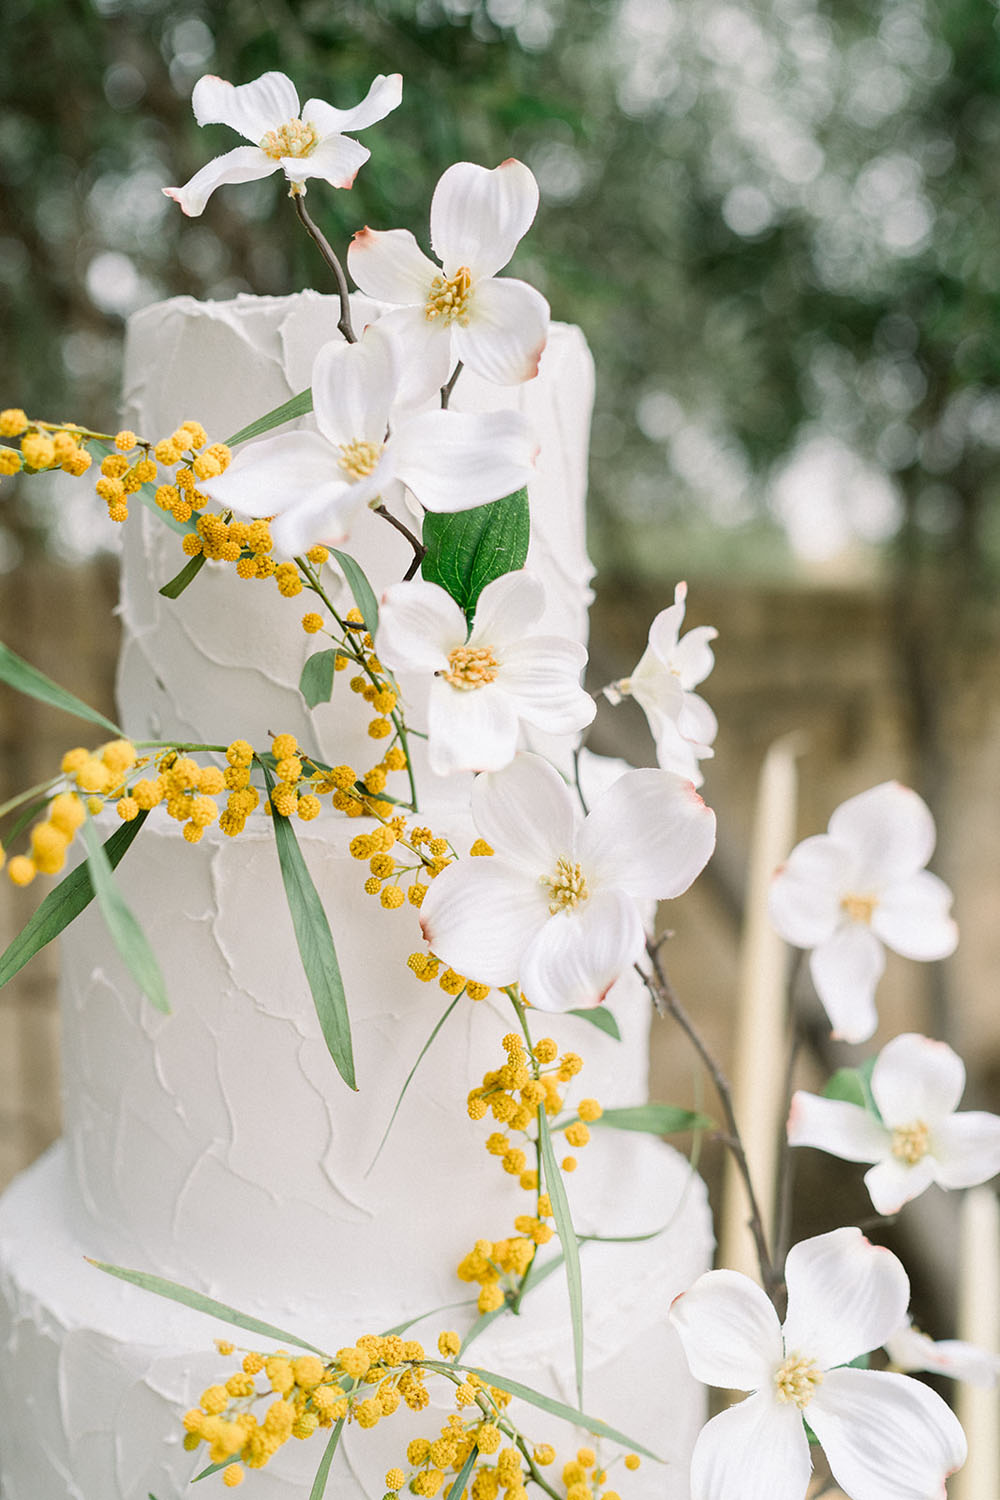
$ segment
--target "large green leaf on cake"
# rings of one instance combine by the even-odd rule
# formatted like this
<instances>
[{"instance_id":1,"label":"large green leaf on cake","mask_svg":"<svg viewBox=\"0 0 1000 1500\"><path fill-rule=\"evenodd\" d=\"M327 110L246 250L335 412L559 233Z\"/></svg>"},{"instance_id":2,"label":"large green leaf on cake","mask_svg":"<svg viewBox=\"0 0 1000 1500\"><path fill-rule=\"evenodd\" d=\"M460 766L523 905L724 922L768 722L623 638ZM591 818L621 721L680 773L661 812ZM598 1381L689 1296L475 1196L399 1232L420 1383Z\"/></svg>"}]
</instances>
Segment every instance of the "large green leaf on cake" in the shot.
<instances>
[{"instance_id":1,"label":"large green leaf on cake","mask_svg":"<svg viewBox=\"0 0 1000 1500\"><path fill-rule=\"evenodd\" d=\"M0 680L26 695L60 709L70 714L94 723L118 737L123 737L120 728L102 714L50 679L43 673L18 656L4 644L0 642Z\"/></svg>"},{"instance_id":2,"label":"large green leaf on cake","mask_svg":"<svg viewBox=\"0 0 1000 1500\"><path fill-rule=\"evenodd\" d=\"M422 539L427 550L420 566L423 578L444 588L464 611L471 625L481 590L494 579L523 567L527 556L530 534L529 504L526 488L486 505L450 514L428 512L424 517Z\"/></svg>"},{"instance_id":3,"label":"large green leaf on cake","mask_svg":"<svg viewBox=\"0 0 1000 1500\"><path fill-rule=\"evenodd\" d=\"M158 1010L165 1014L170 1012L163 976L152 948L135 916L127 904L119 888L106 852L97 835L92 819L88 818L81 830L92 887L114 945L140 990Z\"/></svg>"}]
</instances>

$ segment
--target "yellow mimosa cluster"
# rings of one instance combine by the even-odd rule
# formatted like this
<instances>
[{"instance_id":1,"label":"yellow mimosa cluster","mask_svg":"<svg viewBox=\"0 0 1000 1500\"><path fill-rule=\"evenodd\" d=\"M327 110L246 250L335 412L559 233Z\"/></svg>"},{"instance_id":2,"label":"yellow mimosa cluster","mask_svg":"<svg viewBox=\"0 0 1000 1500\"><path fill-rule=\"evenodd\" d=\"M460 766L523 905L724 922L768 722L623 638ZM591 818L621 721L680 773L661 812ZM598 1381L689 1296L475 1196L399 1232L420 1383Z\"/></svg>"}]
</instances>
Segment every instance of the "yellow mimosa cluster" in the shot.
<instances>
[{"instance_id":1,"label":"yellow mimosa cluster","mask_svg":"<svg viewBox=\"0 0 1000 1500\"><path fill-rule=\"evenodd\" d=\"M88 812L96 813L103 807L105 799L118 797L122 793L128 773L139 763L135 748L130 741L118 738L92 751L80 746L69 751L62 758L61 770L69 786L51 797L45 817L34 824L29 836L30 853L12 856L7 865L8 876L15 885L26 886L39 874L53 875L59 873L65 865L68 848L74 834L84 822Z\"/></svg>"}]
</instances>

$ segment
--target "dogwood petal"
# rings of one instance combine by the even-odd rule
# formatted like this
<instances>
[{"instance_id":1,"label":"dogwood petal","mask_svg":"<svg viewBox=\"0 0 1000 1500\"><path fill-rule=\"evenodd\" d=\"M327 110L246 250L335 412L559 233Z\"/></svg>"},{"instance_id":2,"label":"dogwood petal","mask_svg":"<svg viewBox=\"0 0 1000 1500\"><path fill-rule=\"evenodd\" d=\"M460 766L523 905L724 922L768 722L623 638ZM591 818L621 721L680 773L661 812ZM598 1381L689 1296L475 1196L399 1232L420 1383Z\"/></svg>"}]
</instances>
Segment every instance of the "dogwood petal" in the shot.
<instances>
[{"instance_id":1,"label":"dogwood petal","mask_svg":"<svg viewBox=\"0 0 1000 1500\"><path fill-rule=\"evenodd\" d=\"M680 1337L692 1376L705 1384L740 1390L771 1389L774 1372L782 1362L784 1352L779 1320L769 1299L759 1286L741 1273L725 1269L706 1272L672 1303L669 1316Z\"/></svg>"},{"instance_id":2,"label":"dogwood petal","mask_svg":"<svg viewBox=\"0 0 1000 1500\"><path fill-rule=\"evenodd\" d=\"M648 768L625 772L597 801L582 828L578 844L578 858L597 885L616 887L635 897L674 898L687 889L706 865L715 847L715 816L688 782L668 771Z\"/></svg>"},{"instance_id":3,"label":"dogwood petal","mask_svg":"<svg viewBox=\"0 0 1000 1500\"><path fill-rule=\"evenodd\" d=\"M1000 1117L980 1110L955 1114L940 1122L932 1131L932 1148L936 1166L936 1180L943 1188L951 1189L970 1187L989 1180L1000 1170Z\"/></svg>"},{"instance_id":4,"label":"dogwood petal","mask_svg":"<svg viewBox=\"0 0 1000 1500\"><path fill-rule=\"evenodd\" d=\"M257 144L264 135L299 116L299 99L294 84L282 72L272 71L247 84L236 86L214 75L202 76L194 86L191 101L196 121L200 125L223 123L236 130L247 139Z\"/></svg>"},{"instance_id":5,"label":"dogwood petal","mask_svg":"<svg viewBox=\"0 0 1000 1500\"><path fill-rule=\"evenodd\" d=\"M554 874L557 859L574 857L580 816L571 793L555 769L538 755L522 754L500 772L476 778L471 793L471 811L477 831L505 862L524 872L537 886L540 877ZM546 913L549 898L544 896Z\"/></svg>"},{"instance_id":6,"label":"dogwood petal","mask_svg":"<svg viewBox=\"0 0 1000 1500\"><path fill-rule=\"evenodd\" d=\"M271 522L270 529L276 552L288 558L304 552L317 543L336 544L346 541L369 501L377 492L370 479L353 485L333 483L319 489L308 499L301 500Z\"/></svg>"},{"instance_id":7,"label":"dogwood petal","mask_svg":"<svg viewBox=\"0 0 1000 1500\"><path fill-rule=\"evenodd\" d=\"M507 264L536 215L539 196L537 183L528 166L510 158L491 171L468 162L453 163L440 178L433 195L430 212L431 245L449 278L465 265L472 272L474 282L493 275Z\"/></svg>"},{"instance_id":8,"label":"dogwood petal","mask_svg":"<svg viewBox=\"0 0 1000 1500\"><path fill-rule=\"evenodd\" d=\"M629 679L623 679L619 690L634 697L652 722L653 714L660 714L676 721L683 702L684 692L678 677L667 668L651 647L647 648Z\"/></svg>"},{"instance_id":9,"label":"dogwood petal","mask_svg":"<svg viewBox=\"0 0 1000 1500\"><path fill-rule=\"evenodd\" d=\"M645 948L645 932L635 902L619 890L597 890L576 909L553 915L523 953L518 977L524 995L536 1009L553 1013L600 1005L615 980L635 963Z\"/></svg>"},{"instance_id":10,"label":"dogwood petal","mask_svg":"<svg viewBox=\"0 0 1000 1500\"><path fill-rule=\"evenodd\" d=\"M966 1342L957 1340L933 1340L908 1322L886 1341L884 1347L892 1364L901 1372L926 1371L943 1375L985 1388L994 1388L1000 1376L1000 1355Z\"/></svg>"},{"instance_id":11,"label":"dogwood petal","mask_svg":"<svg viewBox=\"0 0 1000 1500\"><path fill-rule=\"evenodd\" d=\"M254 145L236 148L208 162L183 187L165 187L163 193L177 202L187 216L197 217L202 213L211 194L222 184L258 180L279 169L279 164Z\"/></svg>"},{"instance_id":12,"label":"dogwood petal","mask_svg":"<svg viewBox=\"0 0 1000 1500\"><path fill-rule=\"evenodd\" d=\"M677 722L678 729L682 736L711 754L710 748L718 733L718 721L713 711L704 699L692 692L684 691L680 705Z\"/></svg>"},{"instance_id":13,"label":"dogwood petal","mask_svg":"<svg viewBox=\"0 0 1000 1500\"><path fill-rule=\"evenodd\" d=\"M788 1310L783 1330L785 1350L815 1360L821 1370L829 1370L879 1346L904 1320L909 1300L909 1281L901 1262L888 1250L871 1244L857 1228L846 1227L799 1242L790 1251L785 1262L785 1277L788 1293Z\"/></svg>"},{"instance_id":14,"label":"dogwood petal","mask_svg":"<svg viewBox=\"0 0 1000 1500\"><path fill-rule=\"evenodd\" d=\"M792 1098L787 1125L787 1137L790 1145L814 1147L849 1161L870 1163L881 1160L890 1149L891 1142L885 1127L866 1109L843 1100L828 1099L803 1091L796 1091Z\"/></svg>"},{"instance_id":15,"label":"dogwood petal","mask_svg":"<svg viewBox=\"0 0 1000 1500\"><path fill-rule=\"evenodd\" d=\"M200 489L211 498L242 514L258 517L272 516L315 496L317 491L344 488L343 473L337 469L336 454L325 439L317 433L302 431L262 439L241 450L223 474L199 482Z\"/></svg>"},{"instance_id":16,"label":"dogwood petal","mask_svg":"<svg viewBox=\"0 0 1000 1500\"><path fill-rule=\"evenodd\" d=\"M524 951L538 931L550 920L546 893L538 883L497 858L465 859L444 869L430 885L420 909L420 926L432 952L466 976L493 985L507 985L517 978Z\"/></svg>"},{"instance_id":17,"label":"dogwood petal","mask_svg":"<svg viewBox=\"0 0 1000 1500\"><path fill-rule=\"evenodd\" d=\"M718 630L710 626L700 626L688 631L677 644L672 653L671 664L680 677L681 683L685 690L690 690L702 682L713 671L715 659L709 643L718 637Z\"/></svg>"},{"instance_id":18,"label":"dogwood petal","mask_svg":"<svg viewBox=\"0 0 1000 1500\"><path fill-rule=\"evenodd\" d=\"M300 182L313 178L321 178L337 189L350 189L359 169L371 156L370 150L351 138L343 135L332 135L318 142L308 155L300 157L282 157L280 163L288 179L293 182Z\"/></svg>"},{"instance_id":19,"label":"dogwood petal","mask_svg":"<svg viewBox=\"0 0 1000 1500\"><path fill-rule=\"evenodd\" d=\"M448 775L457 771L495 771L507 766L514 758L518 745L519 721L516 705L492 683L474 690L462 691L439 677L431 683L428 708L429 759L432 770L439 775Z\"/></svg>"},{"instance_id":20,"label":"dogwood petal","mask_svg":"<svg viewBox=\"0 0 1000 1500\"><path fill-rule=\"evenodd\" d=\"M427 320L422 305L395 308L378 319L379 330L392 340L395 349L397 374L399 382L394 403L397 413L396 426L403 420L399 409L423 406L431 397L437 405L440 390L450 377L454 363L450 328L438 320Z\"/></svg>"},{"instance_id":21,"label":"dogwood petal","mask_svg":"<svg viewBox=\"0 0 1000 1500\"><path fill-rule=\"evenodd\" d=\"M854 1500L945 1500L945 1478L965 1462L967 1447L962 1428L946 1403L925 1385L905 1375L849 1368L829 1370L805 1413L822 1446L837 1484Z\"/></svg>"},{"instance_id":22,"label":"dogwood petal","mask_svg":"<svg viewBox=\"0 0 1000 1500\"><path fill-rule=\"evenodd\" d=\"M952 901L952 892L945 883L929 871L920 870L904 880L893 884L882 892L871 918L872 929L890 948L908 958L926 961L944 958L953 953L958 941L958 927L949 914Z\"/></svg>"},{"instance_id":23,"label":"dogwood petal","mask_svg":"<svg viewBox=\"0 0 1000 1500\"><path fill-rule=\"evenodd\" d=\"M691 1459L691 1500L780 1500L804 1500L812 1466L809 1444L798 1407L778 1404L763 1393L752 1396L712 1418L699 1433Z\"/></svg>"},{"instance_id":24,"label":"dogwood petal","mask_svg":"<svg viewBox=\"0 0 1000 1500\"><path fill-rule=\"evenodd\" d=\"M374 231L366 227L354 234L347 253L349 271L360 290L374 300L407 306L419 304L421 320L437 333L448 326L426 318L423 311L428 298L432 282L440 270L421 250L413 234L407 230Z\"/></svg>"},{"instance_id":25,"label":"dogwood petal","mask_svg":"<svg viewBox=\"0 0 1000 1500\"><path fill-rule=\"evenodd\" d=\"M884 783L845 801L833 812L828 825L829 835L850 850L856 862L855 876L865 885L883 886L912 875L927 863L933 851L936 836L932 814L917 793L895 781Z\"/></svg>"},{"instance_id":26,"label":"dogwood petal","mask_svg":"<svg viewBox=\"0 0 1000 1500\"><path fill-rule=\"evenodd\" d=\"M704 782L699 763L699 756L711 757L713 753L709 747L700 745L682 735L675 721L661 715L648 714L650 728L655 740L657 763L662 770L669 771L691 782L697 790Z\"/></svg>"},{"instance_id":27,"label":"dogwood petal","mask_svg":"<svg viewBox=\"0 0 1000 1500\"><path fill-rule=\"evenodd\" d=\"M966 1070L961 1058L946 1044L915 1033L905 1033L895 1037L884 1046L876 1059L871 1078L872 1095L889 1130L921 1120L935 1132L938 1124L953 1113L961 1099L966 1084Z\"/></svg>"},{"instance_id":28,"label":"dogwood petal","mask_svg":"<svg viewBox=\"0 0 1000 1500\"><path fill-rule=\"evenodd\" d=\"M353 344L337 339L322 346L316 356L312 374L312 387L314 411L320 431L327 440L336 447L358 441L381 446L385 440L390 410L397 385L394 346L377 324L367 325L360 340Z\"/></svg>"},{"instance_id":29,"label":"dogwood petal","mask_svg":"<svg viewBox=\"0 0 1000 1500\"><path fill-rule=\"evenodd\" d=\"M686 611L686 602L688 587L686 581L680 581L675 586L673 604L664 608L653 618L648 633L648 646L664 665L670 665L677 646Z\"/></svg>"},{"instance_id":30,"label":"dogwood petal","mask_svg":"<svg viewBox=\"0 0 1000 1500\"><path fill-rule=\"evenodd\" d=\"M814 835L800 842L791 852L785 864L779 867L772 878L768 901L769 918L780 937L795 946L807 949L831 939L842 920L841 893L849 866L848 857L840 846L827 835Z\"/></svg>"},{"instance_id":31,"label":"dogwood petal","mask_svg":"<svg viewBox=\"0 0 1000 1500\"><path fill-rule=\"evenodd\" d=\"M470 303L469 324L454 323L452 329L454 354L473 371L488 380L501 385L514 385L533 378L538 372L539 362L547 340L550 315L549 304L543 296L528 284L512 278L486 278L475 285Z\"/></svg>"},{"instance_id":32,"label":"dogwood petal","mask_svg":"<svg viewBox=\"0 0 1000 1500\"><path fill-rule=\"evenodd\" d=\"M463 510L507 496L527 484L532 472L532 461L538 447L522 414L512 411L472 414L437 410L410 417L394 431L392 440L397 474L428 510L447 513Z\"/></svg>"},{"instance_id":33,"label":"dogwood petal","mask_svg":"<svg viewBox=\"0 0 1000 1500\"><path fill-rule=\"evenodd\" d=\"M912 1165L890 1154L886 1156L865 1174L864 1181L874 1207L879 1214L892 1215L898 1212L905 1203L920 1195L936 1180L936 1165L933 1158L929 1155Z\"/></svg>"},{"instance_id":34,"label":"dogwood petal","mask_svg":"<svg viewBox=\"0 0 1000 1500\"><path fill-rule=\"evenodd\" d=\"M570 734L582 729L592 722L596 714L596 703L580 684L580 675L586 664L587 654L584 646L567 638L542 636L530 638L505 647L498 680L515 705L520 718L544 731L555 734Z\"/></svg>"},{"instance_id":35,"label":"dogwood petal","mask_svg":"<svg viewBox=\"0 0 1000 1500\"><path fill-rule=\"evenodd\" d=\"M474 623L469 636L469 645L490 645L504 654L510 646L520 642L542 615L545 604L545 589L537 577L521 569L504 574L488 583L481 591L476 606Z\"/></svg>"},{"instance_id":36,"label":"dogwood petal","mask_svg":"<svg viewBox=\"0 0 1000 1500\"><path fill-rule=\"evenodd\" d=\"M443 588L428 581L416 579L391 585L384 593L380 608L376 647L377 656L395 671L435 672L445 668L450 651L466 643L466 621L463 611Z\"/></svg>"},{"instance_id":37,"label":"dogwood petal","mask_svg":"<svg viewBox=\"0 0 1000 1500\"><path fill-rule=\"evenodd\" d=\"M306 102L301 117L304 123L313 124L322 135L358 131L380 121L400 105L402 94L402 75L378 75L373 81L364 99L356 105L346 110L337 108L321 100L311 99Z\"/></svg>"},{"instance_id":38,"label":"dogwood petal","mask_svg":"<svg viewBox=\"0 0 1000 1500\"><path fill-rule=\"evenodd\" d=\"M866 926L847 924L814 949L810 956L810 971L817 994L827 1013L834 1037L852 1043L867 1040L875 1031L878 1021L873 995L885 964L884 951L880 942Z\"/></svg>"}]
</instances>

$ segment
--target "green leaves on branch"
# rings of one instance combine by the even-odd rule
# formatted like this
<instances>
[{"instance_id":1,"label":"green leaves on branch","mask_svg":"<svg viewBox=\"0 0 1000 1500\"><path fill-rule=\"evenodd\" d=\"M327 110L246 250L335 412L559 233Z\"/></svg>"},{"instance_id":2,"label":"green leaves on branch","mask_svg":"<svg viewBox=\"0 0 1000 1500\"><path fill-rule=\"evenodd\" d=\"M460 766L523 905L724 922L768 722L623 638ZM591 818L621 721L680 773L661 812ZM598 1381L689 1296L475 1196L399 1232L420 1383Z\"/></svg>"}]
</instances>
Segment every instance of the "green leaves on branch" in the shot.
<instances>
[{"instance_id":1,"label":"green leaves on branch","mask_svg":"<svg viewBox=\"0 0 1000 1500\"><path fill-rule=\"evenodd\" d=\"M556 1160L550 1127L545 1109L540 1107L537 1112L541 1158L545 1188L549 1196L556 1228L565 1262L571 1316L577 1396L581 1411L583 1403L583 1342L584 1332L582 1274L580 1265L578 1240L572 1221L563 1178Z\"/></svg>"},{"instance_id":2,"label":"green leaves on branch","mask_svg":"<svg viewBox=\"0 0 1000 1500\"><path fill-rule=\"evenodd\" d=\"M170 1013L163 976L154 953L137 920L125 901L114 877L111 864L104 847L98 839L93 820L88 817L81 830L91 884L114 945L137 985L154 1006L164 1014Z\"/></svg>"},{"instance_id":3,"label":"green leaves on branch","mask_svg":"<svg viewBox=\"0 0 1000 1500\"><path fill-rule=\"evenodd\" d=\"M332 647L313 653L305 662L300 676L299 689L307 705L311 709L330 700L332 693L337 652Z\"/></svg>"},{"instance_id":4,"label":"green leaves on branch","mask_svg":"<svg viewBox=\"0 0 1000 1500\"><path fill-rule=\"evenodd\" d=\"M330 547L331 555L335 558L344 574L352 593L355 603L363 618L366 630L374 638L378 625L379 614L377 600L365 573L355 559L349 554Z\"/></svg>"},{"instance_id":5,"label":"green leaves on branch","mask_svg":"<svg viewBox=\"0 0 1000 1500\"><path fill-rule=\"evenodd\" d=\"M603 1006L572 1010L568 1012L591 1024L617 1041L621 1041L621 1033L614 1015Z\"/></svg>"},{"instance_id":6,"label":"green leaves on branch","mask_svg":"<svg viewBox=\"0 0 1000 1500\"><path fill-rule=\"evenodd\" d=\"M0 680L27 695L77 717L97 724L117 737L122 737L122 731L104 715L93 709L18 656L4 644L0 643Z\"/></svg>"},{"instance_id":7,"label":"green leaves on branch","mask_svg":"<svg viewBox=\"0 0 1000 1500\"><path fill-rule=\"evenodd\" d=\"M158 590L161 595L170 599L177 599L195 578L207 560L203 552L191 558L177 574Z\"/></svg>"},{"instance_id":8,"label":"green leaves on branch","mask_svg":"<svg viewBox=\"0 0 1000 1500\"><path fill-rule=\"evenodd\" d=\"M444 588L464 611L471 625L481 590L496 578L523 567L527 556L530 533L529 506L526 488L507 497L479 507L450 514L428 512L424 517L422 539L427 551L420 566L423 578Z\"/></svg>"},{"instance_id":9,"label":"green leaves on branch","mask_svg":"<svg viewBox=\"0 0 1000 1500\"><path fill-rule=\"evenodd\" d=\"M314 409L311 388L298 394L249 424L225 440L227 445L231 447L262 435L287 422L308 414Z\"/></svg>"},{"instance_id":10,"label":"green leaves on branch","mask_svg":"<svg viewBox=\"0 0 1000 1500\"><path fill-rule=\"evenodd\" d=\"M334 1426L310 1490L309 1500L321 1500L326 1491L328 1477L334 1456L339 1443L346 1419L341 1417Z\"/></svg>"},{"instance_id":11,"label":"green leaves on branch","mask_svg":"<svg viewBox=\"0 0 1000 1500\"><path fill-rule=\"evenodd\" d=\"M654 1103L638 1106L606 1109L593 1124L617 1129L649 1133L657 1136L715 1128L715 1121L705 1115L675 1106Z\"/></svg>"},{"instance_id":12,"label":"green leaves on branch","mask_svg":"<svg viewBox=\"0 0 1000 1500\"><path fill-rule=\"evenodd\" d=\"M407 1090L423 1058L463 996L464 991L455 996L435 1025L412 1066L403 1085L374 1157L365 1174L366 1179L377 1162L387 1140Z\"/></svg>"}]
</instances>

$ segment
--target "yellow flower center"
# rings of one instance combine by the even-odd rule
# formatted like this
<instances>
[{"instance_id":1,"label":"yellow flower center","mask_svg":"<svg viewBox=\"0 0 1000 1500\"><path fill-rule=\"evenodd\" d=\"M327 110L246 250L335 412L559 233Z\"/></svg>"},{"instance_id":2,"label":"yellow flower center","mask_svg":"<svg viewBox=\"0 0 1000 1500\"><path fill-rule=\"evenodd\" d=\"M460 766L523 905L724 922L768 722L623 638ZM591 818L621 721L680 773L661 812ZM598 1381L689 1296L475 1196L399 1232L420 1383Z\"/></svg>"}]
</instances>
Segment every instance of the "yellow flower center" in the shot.
<instances>
[{"instance_id":1,"label":"yellow flower center","mask_svg":"<svg viewBox=\"0 0 1000 1500\"><path fill-rule=\"evenodd\" d=\"M275 130L267 132L259 143L261 149L270 159L277 160L284 158L300 158L310 155L317 143L318 137L314 126L305 124L301 119L295 118Z\"/></svg>"},{"instance_id":2,"label":"yellow flower center","mask_svg":"<svg viewBox=\"0 0 1000 1500\"><path fill-rule=\"evenodd\" d=\"M459 321L464 327L468 322L468 307L472 289L472 278L470 268L462 266L451 279L439 275L433 280L425 308L426 319L430 322L442 316L446 322Z\"/></svg>"},{"instance_id":3,"label":"yellow flower center","mask_svg":"<svg viewBox=\"0 0 1000 1500\"><path fill-rule=\"evenodd\" d=\"M878 903L876 896L850 893L843 897L840 904L842 909L851 921L868 925Z\"/></svg>"},{"instance_id":4,"label":"yellow flower center","mask_svg":"<svg viewBox=\"0 0 1000 1500\"><path fill-rule=\"evenodd\" d=\"M489 646L474 647L462 646L451 651L448 660L448 669L438 674L459 691L468 691L477 689L495 680L500 664Z\"/></svg>"},{"instance_id":5,"label":"yellow flower center","mask_svg":"<svg viewBox=\"0 0 1000 1500\"><path fill-rule=\"evenodd\" d=\"M579 863L571 863L567 858L558 858L553 876L540 876L540 884L548 890L551 898L549 908L550 914L555 915L561 912L568 912L588 899L589 895L587 884Z\"/></svg>"},{"instance_id":6,"label":"yellow flower center","mask_svg":"<svg viewBox=\"0 0 1000 1500\"><path fill-rule=\"evenodd\" d=\"M341 457L338 464L353 481L370 475L376 468L384 446L360 440L356 440L341 446Z\"/></svg>"},{"instance_id":7,"label":"yellow flower center","mask_svg":"<svg viewBox=\"0 0 1000 1500\"><path fill-rule=\"evenodd\" d=\"M915 1165L928 1154L930 1142L930 1134L928 1126L920 1119L909 1125L895 1128L892 1133L892 1156L910 1166Z\"/></svg>"},{"instance_id":8,"label":"yellow flower center","mask_svg":"<svg viewBox=\"0 0 1000 1500\"><path fill-rule=\"evenodd\" d=\"M776 1371L774 1377L775 1394L778 1401L785 1404L793 1404L803 1410L812 1399L816 1389L823 1381L823 1372L816 1367L816 1361L793 1353L786 1358Z\"/></svg>"}]
</instances>

